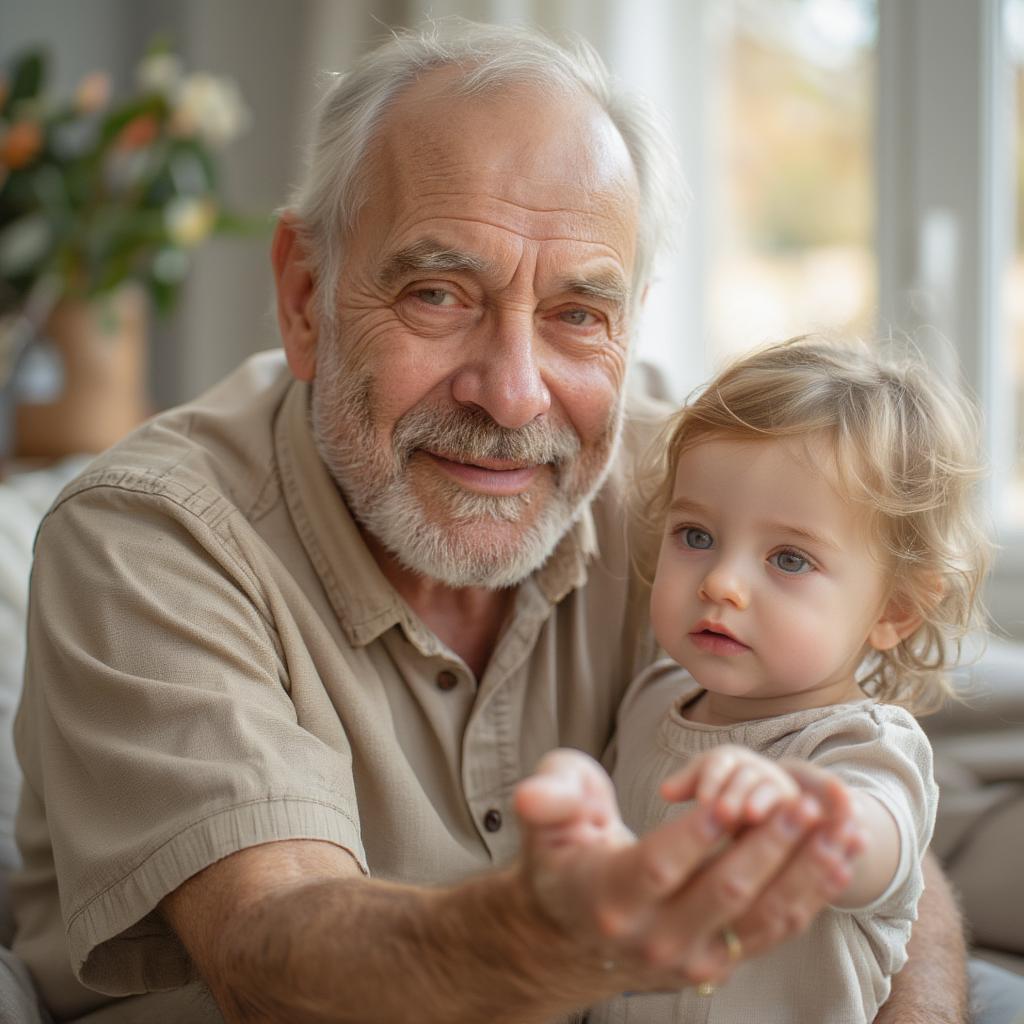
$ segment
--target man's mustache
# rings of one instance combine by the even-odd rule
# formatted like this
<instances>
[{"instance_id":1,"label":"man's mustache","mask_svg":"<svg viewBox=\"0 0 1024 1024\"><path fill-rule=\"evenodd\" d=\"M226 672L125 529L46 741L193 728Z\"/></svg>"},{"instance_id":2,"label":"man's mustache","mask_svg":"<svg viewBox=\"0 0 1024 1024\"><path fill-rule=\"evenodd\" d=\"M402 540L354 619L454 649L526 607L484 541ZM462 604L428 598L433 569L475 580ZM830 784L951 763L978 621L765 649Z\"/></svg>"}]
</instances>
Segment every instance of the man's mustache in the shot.
<instances>
[{"instance_id":1,"label":"man's mustache","mask_svg":"<svg viewBox=\"0 0 1024 1024\"><path fill-rule=\"evenodd\" d=\"M397 422L392 438L395 457L403 467L417 450L425 449L466 462L478 459L500 460L538 465L551 464L558 466L571 461L579 455L581 445L577 434L568 426L559 427L535 420L519 428L511 429L500 426L484 411L473 407L413 408Z\"/></svg>"}]
</instances>

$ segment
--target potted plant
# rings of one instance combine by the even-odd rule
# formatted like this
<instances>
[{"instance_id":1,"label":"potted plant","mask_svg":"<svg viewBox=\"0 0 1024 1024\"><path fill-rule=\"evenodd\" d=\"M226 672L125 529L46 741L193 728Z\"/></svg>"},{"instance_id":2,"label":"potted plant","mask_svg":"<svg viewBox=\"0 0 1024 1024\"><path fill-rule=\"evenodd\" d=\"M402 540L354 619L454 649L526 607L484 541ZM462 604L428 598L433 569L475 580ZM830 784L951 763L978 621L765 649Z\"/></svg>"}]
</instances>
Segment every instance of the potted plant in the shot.
<instances>
[{"instance_id":1,"label":"potted plant","mask_svg":"<svg viewBox=\"0 0 1024 1024\"><path fill-rule=\"evenodd\" d=\"M165 48L152 48L137 67L135 95L112 104L110 77L102 71L85 76L72 97L54 103L46 94L47 57L38 49L18 55L0 86L0 458L13 445L18 454L40 456L101 450L136 425L148 413L144 388L147 310L168 313L174 306L194 248L212 235L252 230L253 222L228 211L222 199L218 169L218 153L245 128L249 115L233 81L201 72L185 74L178 58ZM39 402L40 380L56 393L49 402ZM16 400L25 391L35 391L33 402Z\"/></svg>"}]
</instances>

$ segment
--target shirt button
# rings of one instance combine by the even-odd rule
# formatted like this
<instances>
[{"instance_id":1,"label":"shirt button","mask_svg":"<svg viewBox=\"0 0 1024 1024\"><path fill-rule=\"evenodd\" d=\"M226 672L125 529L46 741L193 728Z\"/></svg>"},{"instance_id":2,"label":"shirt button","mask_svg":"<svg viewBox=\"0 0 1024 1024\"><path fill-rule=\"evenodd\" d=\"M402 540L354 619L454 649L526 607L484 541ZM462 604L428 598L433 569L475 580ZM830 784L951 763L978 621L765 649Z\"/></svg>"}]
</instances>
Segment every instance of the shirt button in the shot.
<instances>
[{"instance_id":1,"label":"shirt button","mask_svg":"<svg viewBox=\"0 0 1024 1024\"><path fill-rule=\"evenodd\" d=\"M493 833L498 831L502 825L502 816L499 810L492 808L486 812L483 821L485 829L489 832Z\"/></svg>"},{"instance_id":2,"label":"shirt button","mask_svg":"<svg viewBox=\"0 0 1024 1024\"><path fill-rule=\"evenodd\" d=\"M436 676L436 681L438 688L444 691L452 690L457 684L457 679L454 673L448 670L443 670Z\"/></svg>"}]
</instances>

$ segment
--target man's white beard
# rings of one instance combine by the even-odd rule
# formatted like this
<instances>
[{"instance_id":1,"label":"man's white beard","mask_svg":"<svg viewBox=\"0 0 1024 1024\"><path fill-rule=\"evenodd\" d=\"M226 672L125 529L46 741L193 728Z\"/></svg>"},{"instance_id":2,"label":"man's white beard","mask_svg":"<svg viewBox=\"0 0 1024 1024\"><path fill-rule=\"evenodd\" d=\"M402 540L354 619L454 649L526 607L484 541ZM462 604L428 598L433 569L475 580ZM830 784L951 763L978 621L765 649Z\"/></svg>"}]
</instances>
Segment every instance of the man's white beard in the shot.
<instances>
[{"instance_id":1,"label":"man's white beard","mask_svg":"<svg viewBox=\"0 0 1024 1024\"><path fill-rule=\"evenodd\" d=\"M359 523L407 569L452 587L511 588L539 568L578 518L607 475L620 434L622 402L617 402L603 436L585 453L573 428L534 421L516 430L499 427L483 410L455 404L442 408L417 405L395 423L390 445L376 433L373 376L346 363L339 338L321 338L312 393L312 429L317 449ZM423 448L467 463L479 459L499 459L539 466L552 477L550 488L537 494L495 496L473 493L433 472L430 495L416 493L409 462ZM530 517L518 530L514 524ZM544 505L532 510L533 500Z\"/></svg>"}]
</instances>

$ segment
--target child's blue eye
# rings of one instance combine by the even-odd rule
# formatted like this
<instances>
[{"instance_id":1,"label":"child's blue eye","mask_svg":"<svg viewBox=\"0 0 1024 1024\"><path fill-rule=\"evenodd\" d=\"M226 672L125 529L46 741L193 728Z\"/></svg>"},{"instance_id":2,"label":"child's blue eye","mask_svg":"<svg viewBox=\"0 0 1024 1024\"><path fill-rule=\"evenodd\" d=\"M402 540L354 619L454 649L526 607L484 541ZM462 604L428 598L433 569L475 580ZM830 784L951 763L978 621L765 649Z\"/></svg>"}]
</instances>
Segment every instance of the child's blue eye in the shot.
<instances>
[{"instance_id":1,"label":"child's blue eye","mask_svg":"<svg viewBox=\"0 0 1024 1024\"><path fill-rule=\"evenodd\" d=\"M794 551L781 551L769 557L769 562L774 565L783 573L795 575L805 573L812 570L813 566L808 559Z\"/></svg>"},{"instance_id":2,"label":"child's blue eye","mask_svg":"<svg viewBox=\"0 0 1024 1024\"><path fill-rule=\"evenodd\" d=\"M687 547L698 550L703 550L710 549L713 545L713 539L709 533L701 529L692 527L684 529L683 534L684 543Z\"/></svg>"}]
</instances>

